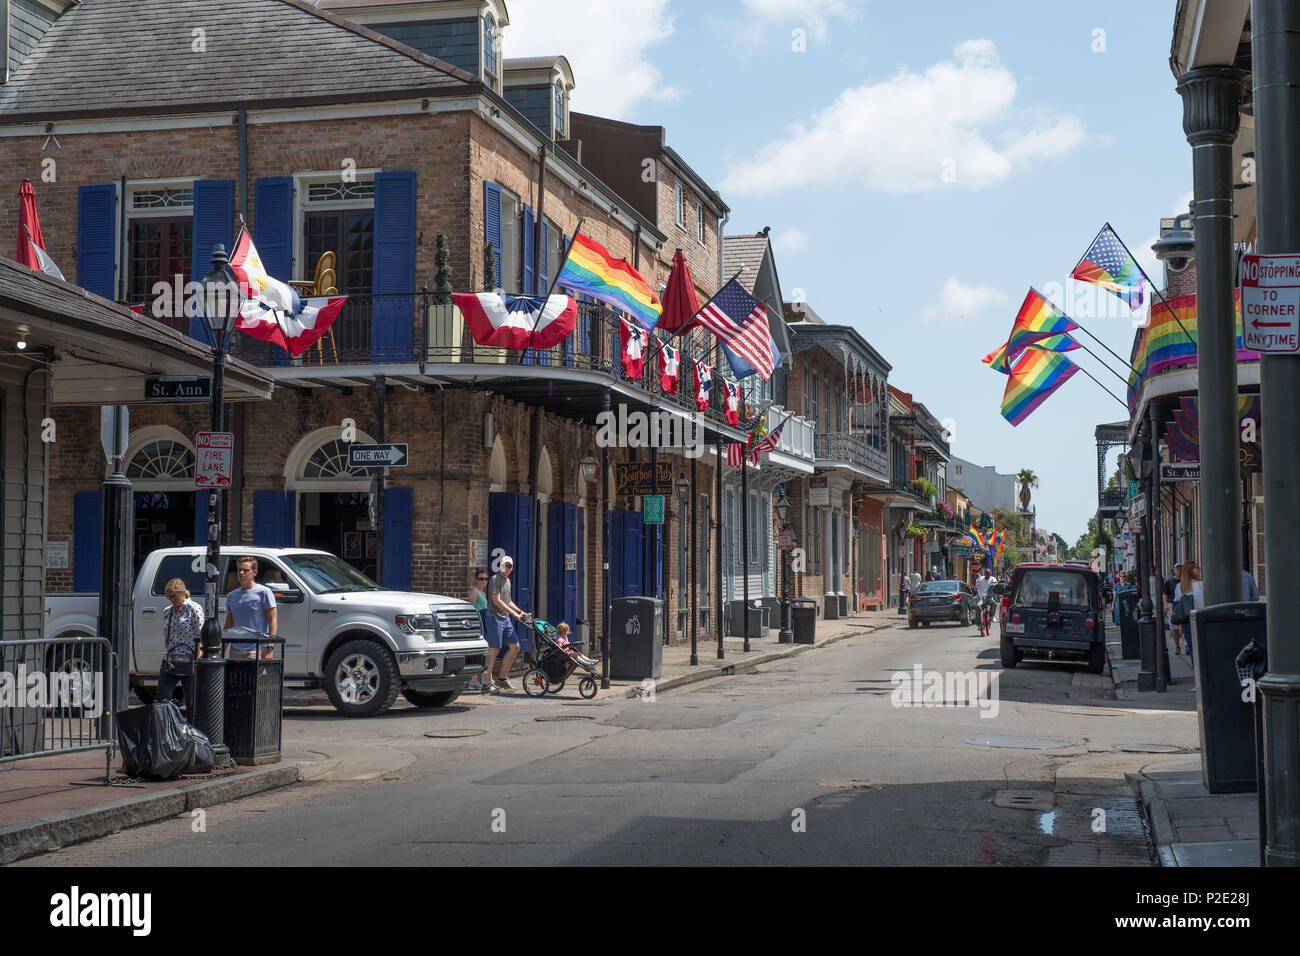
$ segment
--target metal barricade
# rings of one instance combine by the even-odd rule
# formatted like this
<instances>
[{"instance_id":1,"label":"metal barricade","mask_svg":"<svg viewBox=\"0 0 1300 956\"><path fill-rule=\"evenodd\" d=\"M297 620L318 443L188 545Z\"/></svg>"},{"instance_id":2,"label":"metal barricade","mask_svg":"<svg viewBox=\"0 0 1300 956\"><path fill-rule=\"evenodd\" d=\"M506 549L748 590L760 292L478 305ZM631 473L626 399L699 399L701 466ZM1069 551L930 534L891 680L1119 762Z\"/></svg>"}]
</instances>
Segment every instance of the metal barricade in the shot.
<instances>
[{"instance_id":1,"label":"metal barricade","mask_svg":"<svg viewBox=\"0 0 1300 956\"><path fill-rule=\"evenodd\" d=\"M102 637L72 637L52 640L44 639L0 641L0 765L26 759L104 749L106 758L106 782L111 776L115 739L113 676L117 662L109 640Z\"/></svg>"}]
</instances>

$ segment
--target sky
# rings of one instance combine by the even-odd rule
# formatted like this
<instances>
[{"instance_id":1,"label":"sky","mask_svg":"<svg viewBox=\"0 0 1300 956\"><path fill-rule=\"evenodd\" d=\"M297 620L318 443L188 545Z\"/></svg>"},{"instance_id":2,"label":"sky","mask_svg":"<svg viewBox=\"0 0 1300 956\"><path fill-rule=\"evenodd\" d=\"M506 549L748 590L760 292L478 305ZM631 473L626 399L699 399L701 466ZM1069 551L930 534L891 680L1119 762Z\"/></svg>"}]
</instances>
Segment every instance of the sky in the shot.
<instances>
[{"instance_id":1,"label":"sky","mask_svg":"<svg viewBox=\"0 0 1300 956\"><path fill-rule=\"evenodd\" d=\"M1094 425L1128 419L1123 393L1123 381L1084 352L1070 353L1100 384L1078 373L1017 428L999 415L1005 377L981 365L980 358L1004 342L1026 291L1035 286L1115 352L1129 356L1136 317L1113 297L1067 278L1103 224L1109 222L1159 284L1163 279L1149 250L1163 217L1185 211L1191 196L1191 151L1181 130L1181 104L1169 66L1174 0L1098 0L1086 5L1001 0L898 3L848 0L508 0L510 23L502 38L507 57L563 53L575 71L572 109L667 128L669 144L732 206L727 235L752 234L770 225L785 298L804 298L829 323L854 326L892 365L889 382L922 402L950 429L952 454L1011 474L1028 467L1041 478L1034 496L1039 527L1074 542L1097 509ZM1079 340L1119 366L1084 335Z\"/></svg>"}]
</instances>

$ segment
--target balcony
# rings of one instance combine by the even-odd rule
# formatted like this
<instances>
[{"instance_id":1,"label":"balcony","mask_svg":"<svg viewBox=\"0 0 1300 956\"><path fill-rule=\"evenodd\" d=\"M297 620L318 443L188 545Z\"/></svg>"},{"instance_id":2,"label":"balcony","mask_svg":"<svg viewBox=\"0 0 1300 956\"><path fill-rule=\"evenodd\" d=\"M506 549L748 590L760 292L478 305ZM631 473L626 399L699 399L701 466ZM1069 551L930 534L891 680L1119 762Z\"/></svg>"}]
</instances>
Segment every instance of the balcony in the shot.
<instances>
[{"instance_id":1,"label":"balcony","mask_svg":"<svg viewBox=\"0 0 1300 956\"><path fill-rule=\"evenodd\" d=\"M660 386L655 336L649 345L642 380L630 380L622 366L618 315L600 303L580 303L577 327L564 342L547 350L511 350L476 345L456 307L436 303L432 294L406 293L394 295L352 294L327 335L303 355L291 359L282 349L246 335L233 336L231 354L259 367L270 369L278 383L300 387L365 387L382 374L390 384L434 385L451 381L470 381L513 400L540 405L568 417L594 422L604 388L614 385L613 403L627 402L689 414L696 411L691 355L715 366L716 338L702 329L669 340L683 352L677 387L671 394ZM733 441L739 430L725 421L720 373L715 372L715 387L710 407L702 417L709 435L728 428ZM811 423L793 418L782 433L782 449L807 446L806 457L811 460Z\"/></svg>"},{"instance_id":2,"label":"balcony","mask_svg":"<svg viewBox=\"0 0 1300 956\"><path fill-rule=\"evenodd\" d=\"M1118 490L1105 490L1099 496L1099 508L1104 509L1117 509L1122 507L1125 502L1126 497L1125 492Z\"/></svg>"},{"instance_id":3,"label":"balcony","mask_svg":"<svg viewBox=\"0 0 1300 956\"><path fill-rule=\"evenodd\" d=\"M835 467L837 463L845 463L859 470L865 471L872 477L883 481L889 473L888 457L885 453L861 437L841 433L821 434L816 436L816 457L819 467Z\"/></svg>"},{"instance_id":4,"label":"balcony","mask_svg":"<svg viewBox=\"0 0 1300 956\"><path fill-rule=\"evenodd\" d=\"M780 406L774 405L767 410L767 426L769 431L785 421L776 451L811 462L815 459L814 443L815 429L813 422L799 415L790 415L787 419L788 412Z\"/></svg>"}]
</instances>

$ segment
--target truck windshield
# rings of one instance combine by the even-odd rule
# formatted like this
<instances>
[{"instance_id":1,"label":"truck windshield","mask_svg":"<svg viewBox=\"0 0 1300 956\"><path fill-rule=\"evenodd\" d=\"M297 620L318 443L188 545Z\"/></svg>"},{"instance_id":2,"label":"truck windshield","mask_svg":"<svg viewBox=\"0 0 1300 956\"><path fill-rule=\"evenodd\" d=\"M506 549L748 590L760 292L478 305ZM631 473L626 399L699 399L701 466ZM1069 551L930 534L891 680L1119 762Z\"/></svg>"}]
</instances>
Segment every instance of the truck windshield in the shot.
<instances>
[{"instance_id":1,"label":"truck windshield","mask_svg":"<svg viewBox=\"0 0 1300 956\"><path fill-rule=\"evenodd\" d=\"M344 561L332 555L324 554L299 554L291 556L283 556L282 559L307 585L316 594L339 593L382 590L376 583Z\"/></svg>"}]
</instances>

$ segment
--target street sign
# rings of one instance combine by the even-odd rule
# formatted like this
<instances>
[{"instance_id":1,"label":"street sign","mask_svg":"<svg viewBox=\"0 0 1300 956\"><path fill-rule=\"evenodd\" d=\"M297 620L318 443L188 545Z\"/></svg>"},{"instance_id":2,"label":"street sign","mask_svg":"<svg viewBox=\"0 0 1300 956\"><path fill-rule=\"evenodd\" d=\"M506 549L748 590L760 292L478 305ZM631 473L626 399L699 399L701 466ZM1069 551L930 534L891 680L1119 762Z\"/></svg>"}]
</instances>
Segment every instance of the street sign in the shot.
<instances>
[{"instance_id":1,"label":"street sign","mask_svg":"<svg viewBox=\"0 0 1300 956\"><path fill-rule=\"evenodd\" d=\"M808 478L809 496L808 503L813 506L826 505L830 503L829 497L828 478L824 476L812 477Z\"/></svg>"},{"instance_id":2,"label":"street sign","mask_svg":"<svg viewBox=\"0 0 1300 956\"><path fill-rule=\"evenodd\" d=\"M211 378L199 376L174 376L176 377L150 378L145 379L145 399L172 402L207 402L211 400Z\"/></svg>"},{"instance_id":3,"label":"street sign","mask_svg":"<svg viewBox=\"0 0 1300 956\"><path fill-rule=\"evenodd\" d=\"M234 437L233 433L221 432L199 432L196 437L195 447L196 453L195 488L215 488L230 489L233 475Z\"/></svg>"},{"instance_id":4,"label":"street sign","mask_svg":"<svg viewBox=\"0 0 1300 956\"><path fill-rule=\"evenodd\" d=\"M349 444L349 468L382 467L405 467L409 464L408 447L407 443L388 443L384 444Z\"/></svg>"},{"instance_id":5,"label":"street sign","mask_svg":"<svg viewBox=\"0 0 1300 956\"><path fill-rule=\"evenodd\" d=\"M619 496L636 496L653 494L656 490L652 480L654 476L649 462L635 462L623 464L615 464L615 486L614 495ZM658 489L662 491L670 490L673 484L672 465L670 461L662 460L657 462L658 468Z\"/></svg>"},{"instance_id":6,"label":"street sign","mask_svg":"<svg viewBox=\"0 0 1300 956\"><path fill-rule=\"evenodd\" d=\"M1140 493L1140 486L1138 481L1134 480L1129 480L1127 483L1127 500L1132 500L1138 497Z\"/></svg>"},{"instance_id":7,"label":"street sign","mask_svg":"<svg viewBox=\"0 0 1300 956\"><path fill-rule=\"evenodd\" d=\"M1160 468L1160 475L1161 481L1199 481L1200 473L1200 462L1189 462L1185 463L1163 463Z\"/></svg>"},{"instance_id":8,"label":"street sign","mask_svg":"<svg viewBox=\"0 0 1300 956\"><path fill-rule=\"evenodd\" d=\"M1269 255L1247 254L1242 257L1240 271L1242 308L1243 347L1251 352L1300 354L1300 255Z\"/></svg>"},{"instance_id":9,"label":"street sign","mask_svg":"<svg viewBox=\"0 0 1300 956\"><path fill-rule=\"evenodd\" d=\"M1129 512L1131 519L1139 519L1145 516L1146 512L1146 498L1141 496L1131 501Z\"/></svg>"},{"instance_id":10,"label":"street sign","mask_svg":"<svg viewBox=\"0 0 1300 956\"><path fill-rule=\"evenodd\" d=\"M794 534L793 530L787 529L778 532L778 544L780 550L792 550L794 547Z\"/></svg>"},{"instance_id":11,"label":"street sign","mask_svg":"<svg viewBox=\"0 0 1300 956\"><path fill-rule=\"evenodd\" d=\"M646 495L643 500L644 524L649 525L662 525L664 521L664 511L665 495Z\"/></svg>"}]
</instances>

